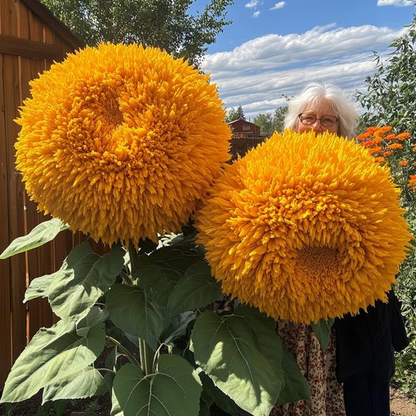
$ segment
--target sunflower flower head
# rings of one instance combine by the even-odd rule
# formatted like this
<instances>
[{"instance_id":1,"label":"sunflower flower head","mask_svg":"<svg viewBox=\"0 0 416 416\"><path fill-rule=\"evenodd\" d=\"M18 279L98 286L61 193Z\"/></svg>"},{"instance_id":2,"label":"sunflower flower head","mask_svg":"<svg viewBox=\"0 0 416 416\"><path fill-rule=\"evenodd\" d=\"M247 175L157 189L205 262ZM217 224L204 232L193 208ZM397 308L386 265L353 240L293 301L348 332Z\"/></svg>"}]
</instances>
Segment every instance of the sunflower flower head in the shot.
<instances>
[{"instance_id":1,"label":"sunflower flower head","mask_svg":"<svg viewBox=\"0 0 416 416\"><path fill-rule=\"evenodd\" d=\"M224 111L215 86L209 84L209 77L202 74L182 60L177 60L161 50L149 47L103 44L96 48L88 48L69 56L63 63L55 64L31 84L32 98L25 101L17 121L22 127L16 146L17 167L22 173L26 188L31 198L38 203L39 209L70 224L72 229L82 231L109 244L119 240L126 243L131 240L136 244L140 238L157 238L157 233L176 231L185 222L220 171L220 165L229 159L228 151L230 132L224 121Z\"/></svg>"},{"instance_id":2,"label":"sunflower flower head","mask_svg":"<svg viewBox=\"0 0 416 416\"><path fill-rule=\"evenodd\" d=\"M379 299L386 300L386 293L394 282L398 267L405 257L411 236L398 201L399 191L391 180L388 168L377 163L367 150L351 141L328 133L316 136L313 132L299 134L288 130L282 135L275 133L269 140L226 168L224 175L216 182L203 208L197 213L196 224L199 231L199 241L206 246L208 260L215 276L222 284L223 291L237 297L241 301L255 306L273 318L305 323L340 316L347 312L356 313Z\"/></svg>"}]
</instances>

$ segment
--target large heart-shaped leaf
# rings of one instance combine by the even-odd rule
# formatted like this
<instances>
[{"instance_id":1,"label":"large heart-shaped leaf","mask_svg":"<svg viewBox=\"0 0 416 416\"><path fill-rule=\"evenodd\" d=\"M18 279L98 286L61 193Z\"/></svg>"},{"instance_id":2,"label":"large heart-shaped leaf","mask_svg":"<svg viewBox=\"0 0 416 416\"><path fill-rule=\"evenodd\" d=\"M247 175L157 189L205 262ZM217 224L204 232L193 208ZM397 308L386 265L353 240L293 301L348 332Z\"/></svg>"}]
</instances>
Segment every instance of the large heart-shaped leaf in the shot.
<instances>
[{"instance_id":1,"label":"large heart-shaped leaf","mask_svg":"<svg viewBox=\"0 0 416 416\"><path fill-rule=\"evenodd\" d=\"M240 304L233 315L220 316L208 311L198 317L192 334L192 346L196 363L210 376L216 386L229 396L244 410L256 416L268 416L278 397L282 387L284 378L282 366L282 345L280 339L276 334L274 321L256 310Z\"/></svg>"},{"instance_id":2,"label":"large heart-shaped leaf","mask_svg":"<svg viewBox=\"0 0 416 416\"><path fill-rule=\"evenodd\" d=\"M57 382L61 379L78 373L91 364L103 350L105 343L105 333L102 325L93 327L88 332L86 336L81 336L77 334L75 322L60 321L49 329L43 328L39 330L16 361L6 381L1 402L15 402L22 401L31 397L47 385Z\"/></svg>"},{"instance_id":3,"label":"large heart-shaped leaf","mask_svg":"<svg viewBox=\"0 0 416 416\"><path fill-rule=\"evenodd\" d=\"M295 402L301 400L310 400L310 391L308 382L303 375L292 354L283 347L283 357L282 364L284 372L284 385L278 397L277 403L282 404Z\"/></svg>"},{"instance_id":4,"label":"large heart-shaped leaf","mask_svg":"<svg viewBox=\"0 0 416 416\"><path fill-rule=\"evenodd\" d=\"M63 319L72 319L76 320L86 315L91 308L97 301L114 283L116 278L122 270L124 263L123 256L124 252L120 245L113 245L110 252L102 256L96 254L91 252L80 259L72 260L70 256L65 260L61 270L56 273L52 283L48 290L48 296L49 302L54 312Z\"/></svg>"},{"instance_id":5,"label":"large heart-shaped leaf","mask_svg":"<svg viewBox=\"0 0 416 416\"><path fill-rule=\"evenodd\" d=\"M132 287L116 283L106 295L106 304L112 321L117 327L130 334L144 339L152 349L156 349L158 344L158 340L164 329L169 326L170 320L165 309L154 303L145 293L140 287Z\"/></svg>"},{"instance_id":6,"label":"large heart-shaped leaf","mask_svg":"<svg viewBox=\"0 0 416 416\"><path fill-rule=\"evenodd\" d=\"M181 313L211 304L221 296L221 285L212 276L210 266L204 261L198 261L187 269L183 278L178 281L173 290L169 298L168 308L171 315L177 315Z\"/></svg>"},{"instance_id":7,"label":"large heart-shaped leaf","mask_svg":"<svg viewBox=\"0 0 416 416\"><path fill-rule=\"evenodd\" d=\"M17 254L28 251L41 246L53 240L57 234L64 230L69 229L69 225L65 224L58 218L51 218L53 219L41 223L31 230L29 234L16 238L3 252L0 256L0 259L6 259Z\"/></svg>"},{"instance_id":8,"label":"large heart-shaped leaf","mask_svg":"<svg viewBox=\"0 0 416 416\"><path fill-rule=\"evenodd\" d=\"M127 364L118 371L114 380L113 393L113 404L111 415L136 416L146 416L150 415L165 416L193 416L198 415L201 384L195 371L189 363L180 357L172 355L162 355L159 360L157 373L145 376L140 368L131 364Z\"/></svg>"},{"instance_id":9,"label":"large heart-shaped leaf","mask_svg":"<svg viewBox=\"0 0 416 416\"><path fill-rule=\"evenodd\" d=\"M24 302L40 297L48 297L49 289L52 283L62 275L68 268L68 263L72 265L76 264L89 254L93 254L93 251L89 243L86 241L77 246L69 253L67 257L64 261L60 269L56 272L49 275L45 275L32 280L27 290L26 290ZM70 277L72 274L71 270L66 271Z\"/></svg>"},{"instance_id":10,"label":"large heart-shaped leaf","mask_svg":"<svg viewBox=\"0 0 416 416\"><path fill-rule=\"evenodd\" d=\"M88 367L75 374L70 374L60 379L56 382L45 387L43 393L43 404L48 401L52 401L64 399L82 399L104 394L107 389L104 379L100 372L93 367Z\"/></svg>"},{"instance_id":11,"label":"large heart-shaped leaf","mask_svg":"<svg viewBox=\"0 0 416 416\"><path fill-rule=\"evenodd\" d=\"M154 301L163 307L167 307L170 295L183 273L176 270L161 262L150 266L146 266L140 269L140 276L139 285L144 289L147 296Z\"/></svg>"}]
</instances>

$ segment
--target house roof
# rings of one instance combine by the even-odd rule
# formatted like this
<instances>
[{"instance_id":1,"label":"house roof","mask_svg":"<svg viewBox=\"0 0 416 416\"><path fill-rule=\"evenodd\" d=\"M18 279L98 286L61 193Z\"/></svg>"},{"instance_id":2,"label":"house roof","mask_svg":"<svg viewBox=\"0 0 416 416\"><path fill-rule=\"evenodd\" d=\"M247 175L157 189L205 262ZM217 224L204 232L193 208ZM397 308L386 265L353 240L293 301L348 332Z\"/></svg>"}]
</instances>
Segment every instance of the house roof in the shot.
<instances>
[{"instance_id":1,"label":"house roof","mask_svg":"<svg viewBox=\"0 0 416 416\"><path fill-rule=\"evenodd\" d=\"M57 19L49 9L37 0L21 0L36 16L46 24L60 37L65 41L74 49L84 46L82 41L80 40L74 35L71 32L61 21Z\"/></svg>"},{"instance_id":2,"label":"house roof","mask_svg":"<svg viewBox=\"0 0 416 416\"><path fill-rule=\"evenodd\" d=\"M254 123L253 123L241 118L240 118L236 120L234 120L232 121L227 124L232 124L238 122L238 121L242 121L249 124L256 126L258 126Z\"/></svg>"}]
</instances>

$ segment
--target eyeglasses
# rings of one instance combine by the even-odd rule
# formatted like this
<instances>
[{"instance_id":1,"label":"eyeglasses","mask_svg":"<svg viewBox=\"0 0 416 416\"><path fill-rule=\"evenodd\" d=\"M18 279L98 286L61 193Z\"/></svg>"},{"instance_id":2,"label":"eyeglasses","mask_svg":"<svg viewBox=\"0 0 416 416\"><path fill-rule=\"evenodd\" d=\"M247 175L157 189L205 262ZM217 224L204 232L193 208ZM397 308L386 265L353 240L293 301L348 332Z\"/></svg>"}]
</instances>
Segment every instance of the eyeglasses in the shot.
<instances>
[{"instance_id":1,"label":"eyeglasses","mask_svg":"<svg viewBox=\"0 0 416 416\"><path fill-rule=\"evenodd\" d=\"M301 123L305 125L314 125L318 119L320 122L321 126L326 127L332 127L338 123L339 119L337 116L327 115L320 118L317 117L313 114L301 113L298 117Z\"/></svg>"}]
</instances>

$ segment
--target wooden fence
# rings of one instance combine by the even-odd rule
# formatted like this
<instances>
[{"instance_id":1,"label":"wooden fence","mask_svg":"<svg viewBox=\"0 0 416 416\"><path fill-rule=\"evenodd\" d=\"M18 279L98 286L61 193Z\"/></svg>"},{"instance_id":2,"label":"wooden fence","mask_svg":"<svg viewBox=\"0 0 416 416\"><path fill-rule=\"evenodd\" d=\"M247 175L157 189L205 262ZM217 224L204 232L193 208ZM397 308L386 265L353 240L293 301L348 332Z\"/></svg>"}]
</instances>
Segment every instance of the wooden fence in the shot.
<instances>
[{"instance_id":1,"label":"wooden fence","mask_svg":"<svg viewBox=\"0 0 416 416\"><path fill-rule=\"evenodd\" d=\"M18 108L29 93L29 81L50 66L54 60L62 60L66 53L80 46L80 42L36 0L0 0L0 173L0 251L1 253L14 238L25 233L46 218L37 213L36 206L27 199L21 180L15 170L14 145L18 131L18 126L13 120L18 116ZM30 338L40 326L52 325L54 318L46 301L41 300L33 301L26 305L22 303L25 290L31 279L55 270L75 242L70 232L59 236L56 242L26 255L22 254L5 261L0 261L0 391L13 362L23 349Z\"/></svg>"}]
</instances>

